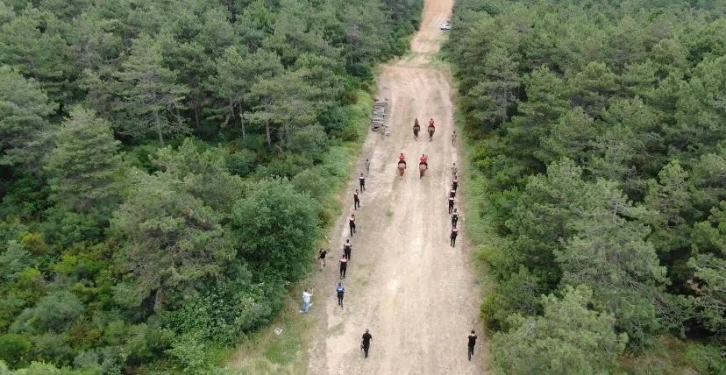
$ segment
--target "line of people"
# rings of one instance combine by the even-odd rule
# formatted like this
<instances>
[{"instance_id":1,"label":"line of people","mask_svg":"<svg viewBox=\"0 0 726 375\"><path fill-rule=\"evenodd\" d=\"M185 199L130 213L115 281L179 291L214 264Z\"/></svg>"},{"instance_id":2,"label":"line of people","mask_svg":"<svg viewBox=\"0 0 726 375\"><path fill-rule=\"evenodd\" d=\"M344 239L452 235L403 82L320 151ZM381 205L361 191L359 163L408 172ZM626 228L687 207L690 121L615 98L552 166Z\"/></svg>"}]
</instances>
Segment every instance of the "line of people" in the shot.
<instances>
[{"instance_id":1,"label":"line of people","mask_svg":"<svg viewBox=\"0 0 726 375\"><path fill-rule=\"evenodd\" d=\"M352 245L351 240L349 237L343 245L343 252L339 261L339 275L341 280L346 279L348 265L352 256ZM353 193L353 206L355 212L361 207L360 200L360 195L366 191L365 184L365 176L362 172L359 177L359 189L355 189ZM337 299L338 306L343 308L346 288L340 280L335 288L335 295ZM362 336L361 349L364 353L365 358L369 357L367 356L372 338L368 328ZM307 313L313 304L311 301L312 295L312 289L303 291L303 307L302 312ZM329 249L320 248L318 253L319 267L321 272L326 265L326 260ZM356 233L356 221L355 214L353 212L348 220L351 239ZM366 174L370 174L370 161L366 158L365 165Z\"/></svg>"},{"instance_id":2,"label":"line of people","mask_svg":"<svg viewBox=\"0 0 726 375\"><path fill-rule=\"evenodd\" d=\"M458 236L458 222L460 217L457 209L455 206L455 200L459 185L458 176L458 170L455 162L451 167L452 177L452 181L451 188L448 199L449 214L451 218L451 224L450 245L455 248L455 243ZM352 256L352 246L351 239L356 233L355 215L353 212L349 219L350 238L347 238L343 246L343 251L339 261L339 276L341 280L345 279L347 275L347 268ZM360 208L360 196L365 190L365 176L362 172L359 177L359 189L355 189L353 195L354 212ZM361 343L360 348L365 358L368 357L372 336L369 329L365 329ZM344 298L347 290L340 280L334 290L337 301L339 307L344 308ZM477 337L473 329L467 338L467 356L470 361L473 354ZM307 313L312 305L311 299L314 291L306 289L303 293L303 312ZM321 248L319 251L320 270L322 271L326 264L326 258L328 250ZM367 158L365 163L366 173L369 173L370 163ZM426 163L426 155L422 155L422 160Z\"/></svg>"},{"instance_id":3,"label":"line of people","mask_svg":"<svg viewBox=\"0 0 726 375\"><path fill-rule=\"evenodd\" d=\"M455 206L455 199L459 185L458 176L458 172L456 164L454 162L451 169L452 173L452 186L449 192L448 201L448 212L451 218L450 246L455 247L456 240L458 236L458 229L457 225L459 220L459 215L458 210Z\"/></svg>"}]
</instances>

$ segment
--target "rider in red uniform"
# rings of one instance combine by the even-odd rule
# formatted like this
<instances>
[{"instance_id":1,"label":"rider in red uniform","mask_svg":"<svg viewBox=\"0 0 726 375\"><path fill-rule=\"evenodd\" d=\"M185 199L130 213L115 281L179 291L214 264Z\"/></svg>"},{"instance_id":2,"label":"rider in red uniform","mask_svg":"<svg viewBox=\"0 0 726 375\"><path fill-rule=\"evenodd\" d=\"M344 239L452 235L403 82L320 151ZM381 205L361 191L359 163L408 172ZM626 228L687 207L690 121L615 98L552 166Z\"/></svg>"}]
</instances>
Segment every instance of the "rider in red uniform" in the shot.
<instances>
[{"instance_id":1,"label":"rider in red uniform","mask_svg":"<svg viewBox=\"0 0 726 375\"><path fill-rule=\"evenodd\" d=\"M405 157L403 153L402 152L399 156L399 161L401 161L405 162Z\"/></svg>"},{"instance_id":2,"label":"rider in red uniform","mask_svg":"<svg viewBox=\"0 0 726 375\"><path fill-rule=\"evenodd\" d=\"M429 126L434 127L435 127L434 125L434 121L432 117L429 121Z\"/></svg>"},{"instance_id":3,"label":"rider in red uniform","mask_svg":"<svg viewBox=\"0 0 726 375\"><path fill-rule=\"evenodd\" d=\"M420 159L420 164L424 164L427 165L427 162L428 156L427 156L424 154L423 153Z\"/></svg>"}]
</instances>

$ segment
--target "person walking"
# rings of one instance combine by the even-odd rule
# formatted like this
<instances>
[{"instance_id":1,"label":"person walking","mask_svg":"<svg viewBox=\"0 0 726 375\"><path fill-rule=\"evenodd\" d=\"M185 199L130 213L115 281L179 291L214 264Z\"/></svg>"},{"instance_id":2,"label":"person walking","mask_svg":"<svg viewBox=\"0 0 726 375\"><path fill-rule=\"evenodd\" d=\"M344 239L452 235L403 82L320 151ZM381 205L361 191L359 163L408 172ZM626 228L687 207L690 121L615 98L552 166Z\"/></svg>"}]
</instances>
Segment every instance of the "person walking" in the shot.
<instances>
[{"instance_id":1,"label":"person walking","mask_svg":"<svg viewBox=\"0 0 726 375\"><path fill-rule=\"evenodd\" d=\"M456 247L455 246L456 239L458 235L458 228L456 227L452 227L450 237L450 243L452 247Z\"/></svg>"},{"instance_id":2,"label":"person walking","mask_svg":"<svg viewBox=\"0 0 726 375\"><path fill-rule=\"evenodd\" d=\"M311 300L313 293L313 289L307 290L309 289L305 289L302 295L303 303L302 313L307 313L312 306L313 304Z\"/></svg>"},{"instance_id":3,"label":"person walking","mask_svg":"<svg viewBox=\"0 0 726 375\"><path fill-rule=\"evenodd\" d=\"M342 309L343 307L343 302L345 290L345 288L343 287L341 282L339 282L337 287L336 290L337 294L338 304Z\"/></svg>"},{"instance_id":4,"label":"person walking","mask_svg":"<svg viewBox=\"0 0 726 375\"><path fill-rule=\"evenodd\" d=\"M456 163L453 163L452 168L451 166L452 176L455 177L456 177L458 172L458 167L457 169Z\"/></svg>"},{"instance_id":5,"label":"person walking","mask_svg":"<svg viewBox=\"0 0 726 375\"><path fill-rule=\"evenodd\" d=\"M353 214L352 213L350 218L349 218L350 236L352 237L355 233L356 232L355 215Z\"/></svg>"},{"instance_id":6,"label":"person walking","mask_svg":"<svg viewBox=\"0 0 726 375\"><path fill-rule=\"evenodd\" d=\"M451 136L451 144L454 145L456 144L457 134L455 130L454 130Z\"/></svg>"},{"instance_id":7,"label":"person walking","mask_svg":"<svg viewBox=\"0 0 726 375\"><path fill-rule=\"evenodd\" d=\"M340 275L340 279L344 279L346 276L347 270L348 258L344 255L343 255L340 260L340 271L339 269Z\"/></svg>"},{"instance_id":8,"label":"person walking","mask_svg":"<svg viewBox=\"0 0 726 375\"><path fill-rule=\"evenodd\" d=\"M456 176L453 177L452 185L452 189L455 191L459 190L458 189L458 183L459 185L458 177Z\"/></svg>"},{"instance_id":9,"label":"person walking","mask_svg":"<svg viewBox=\"0 0 726 375\"><path fill-rule=\"evenodd\" d=\"M454 197L450 195L448 199L448 213L451 214L452 214L454 207L455 199Z\"/></svg>"},{"instance_id":10,"label":"person walking","mask_svg":"<svg viewBox=\"0 0 726 375\"><path fill-rule=\"evenodd\" d=\"M365 191L365 178L363 173L361 173L359 178L359 182L361 194Z\"/></svg>"},{"instance_id":11,"label":"person walking","mask_svg":"<svg viewBox=\"0 0 726 375\"><path fill-rule=\"evenodd\" d=\"M370 163L369 159L366 159L365 164L366 169L366 173L368 176L370 169Z\"/></svg>"},{"instance_id":12,"label":"person walking","mask_svg":"<svg viewBox=\"0 0 726 375\"><path fill-rule=\"evenodd\" d=\"M353 195L354 201L354 210L356 210L360 207L359 190L357 189L356 188Z\"/></svg>"},{"instance_id":13,"label":"person walking","mask_svg":"<svg viewBox=\"0 0 726 375\"><path fill-rule=\"evenodd\" d=\"M369 357L368 356L368 352L370 347L370 343L372 339L372 335L369 333L369 329L366 329L364 334L362 335L362 339L361 348L364 352L365 358Z\"/></svg>"},{"instance_id":14,"label":"person walking","mask_svg":"<svg viewBox=\"0 0 726 375\"><path fill-rule=\"evenodd\" d=\"M320 248L318 257L320 264L320 270L322 271L326 264L326 260L325 259L327 254L327 250Z\"/></svg>"},{"instance_id":15,"label":"person walking","mask_svg":"<svg viewBox=\"0 0 726 375\"><path fill-rule=\"evenodd\" d=\"M452 189L451 189L449 193L449 197L451 198L455 198L456 194L456 190Z\"/></svg>"},{"instance_id":16,"label":"person walking","mask_svg":"<svg viewBox=\"0 0 726 375\"><path fill-rule=\"evenodd\" d=\"M350 243L350 239L347 239L345 244L343 248L344 254L349 261L351 259L352 249L352 244Z\"/></svg>"},{"instance_id":17,"label":"person walking","mask_svg":"<svg viewBox=\"0 0 726 375\"><path fill-rule=\"evenodd\" d=\"M452 227L456 228L459 218L458 209L455 208L451 216L451 219Z\"/></svg>"},{"instance_id":18,"label":"person walking","mask_svg":"<svg viewBox=\"0 0 726 375\"><path fill-rule=\"evenodd\" d=\"M470 362L473 355L476 342L477 336L475 333L475 330L471 330L471 332L469 336L468 337L468 358Z\"/></svg>"}]
</instances>

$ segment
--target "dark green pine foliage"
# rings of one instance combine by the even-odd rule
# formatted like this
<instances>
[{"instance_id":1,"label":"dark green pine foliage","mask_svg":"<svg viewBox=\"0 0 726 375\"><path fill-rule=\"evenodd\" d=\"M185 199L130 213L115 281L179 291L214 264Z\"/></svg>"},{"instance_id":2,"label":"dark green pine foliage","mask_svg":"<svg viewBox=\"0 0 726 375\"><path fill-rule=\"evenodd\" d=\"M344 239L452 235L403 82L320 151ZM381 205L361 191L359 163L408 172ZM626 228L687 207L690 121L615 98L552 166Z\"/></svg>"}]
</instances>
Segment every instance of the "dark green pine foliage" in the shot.
<instances>
[{"instance_id":1,"label":"dark green pine foliage","mask_svg":"<svg viewBox=\"0 0 726 375\"><path fill-rule=\"evenodd\" d=\"M726 40L723 2L689 2L642 0L625 2L465 0L456 3L450 36L443 50L454 65L464 129L472 144L473 189L480 206L469 230L493 234L479 250L494 280L481 310L488 327L496 332L492 347L495 365L501 373L642 373L643 363L652 364L652 353L662 350L667 363L657 371L719 373L726 370L726 363L716 353L726 348L724 325L724 202L726 198L725 148ZM548 330L539 328L559 321L537 297L545 293L572 299L572 288L589 293L579 308L587 313L612 319L608 334L627 335L627 356L618 370L613 362L622 349L605 353L582 347L582 337L566 336L567 325ZM663 335L685 338L684 350L654 347L668 342Z\"/></svg>"},{"instance_id":2,"label":"dark green pine foliage","mask_svg":"<svg viewBox=\"0 0 726 375\"><path fill-rule=\"evenodd\" d=\"M107 227L111 214L120 205L123 195L123 170L121 156L119 152L120 143L114 139L110 124L85 108L79 106L72 109L69 117L54 133L55 146L45 158L44 169L50 192L49 200L53 202L54 206L49 213L50 222L54 222L56 226L51 229L62 243L94 239L102 239L102 229Z\"/></svg>"},{"instance_id":3,"label":"dark green pine foliage","mask_svg":"<svg viewBox=\"0 0 726 375\"><path fill-rule=\"evenodd\" d=\"M373 65L404 53L419 22L423 1L352 0L214 1L184 0L174 1L0 0L0 372L86 374L111 374L177 371L207 373L220 364L219 353L241 342L253 331L270 322L286 305L289 285L308 274L323 226L331 223L335 210L332 197L345 176L373 91Z\"/></svg>"}]
</instances>

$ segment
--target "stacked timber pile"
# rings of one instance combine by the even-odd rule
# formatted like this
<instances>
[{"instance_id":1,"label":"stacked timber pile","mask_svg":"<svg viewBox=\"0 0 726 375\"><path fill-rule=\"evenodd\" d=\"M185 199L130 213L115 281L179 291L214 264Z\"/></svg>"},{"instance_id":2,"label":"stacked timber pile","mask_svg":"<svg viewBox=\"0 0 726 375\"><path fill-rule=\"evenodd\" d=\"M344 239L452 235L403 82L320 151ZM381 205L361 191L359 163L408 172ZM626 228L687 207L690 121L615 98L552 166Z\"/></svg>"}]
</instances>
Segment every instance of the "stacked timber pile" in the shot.
<instances>
[{"instance_id":1,"label":"stacked timber pile","mask_svg":"<svg viewBox=\"0 0 726 375\"><path fill-rule=\"evenodd\" d=\"M373 110L371 121L371 127L373 131L377 131L381 127L385 128L385 115L387 104L387 99L376 99Z\"/></svg>"}]
</instances>

